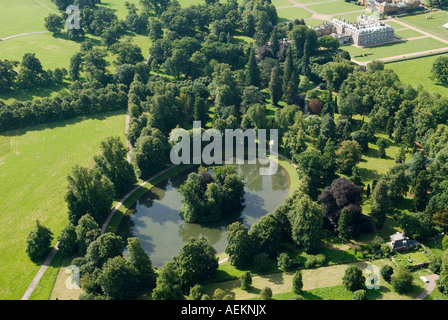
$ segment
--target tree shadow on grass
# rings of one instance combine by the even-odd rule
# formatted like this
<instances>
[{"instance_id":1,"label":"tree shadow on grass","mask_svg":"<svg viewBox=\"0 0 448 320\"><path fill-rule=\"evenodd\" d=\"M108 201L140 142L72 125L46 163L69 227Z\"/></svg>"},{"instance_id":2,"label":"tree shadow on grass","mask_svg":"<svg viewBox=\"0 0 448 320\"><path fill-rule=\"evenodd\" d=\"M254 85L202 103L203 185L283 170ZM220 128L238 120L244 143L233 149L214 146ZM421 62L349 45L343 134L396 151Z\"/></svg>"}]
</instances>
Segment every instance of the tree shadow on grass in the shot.
<instances>
[{"instance_id":1,"label":"tree shadow on grass","mask_svg":"<svg viewBox=\"0 0 448 320\"><path fill-rule=\"evenodd\" d=\"M323 298L310 292L304 291L302 291L301 295L307 300L323 300Z\"/></svg>"},{"instance_id":2,"label":"tree shadow on grass","mask_svg":"<svg viewBox=\"0 0 448 320\"><path fill-rule=\"evenodd\" d=\"M280 285L284 283L283 274L284 273L278 272L280 273L276 273L267 275L260 275L261 278L264 278L275 284Z\"/></svg>"}]
</instances>

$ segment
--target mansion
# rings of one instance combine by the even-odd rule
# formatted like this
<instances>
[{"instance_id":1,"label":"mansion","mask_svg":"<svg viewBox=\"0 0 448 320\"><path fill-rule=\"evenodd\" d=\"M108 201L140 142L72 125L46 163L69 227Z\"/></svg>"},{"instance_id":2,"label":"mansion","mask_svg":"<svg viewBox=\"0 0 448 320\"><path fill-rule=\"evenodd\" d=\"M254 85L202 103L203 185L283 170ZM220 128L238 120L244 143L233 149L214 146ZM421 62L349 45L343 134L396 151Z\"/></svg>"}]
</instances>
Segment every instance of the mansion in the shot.
<instances>
[{"instance_id":1,"label":"mansion","mask_svg":"<svg viewBox=\"0 0 448 320\"><path fill-rule=\"evenodd\" d=\"M360 4L366 7L371 9L376 12L384 14L395 12L402 12L416 9L420 8L421 0L359 0Z\"/></svg>"}]
</instances>

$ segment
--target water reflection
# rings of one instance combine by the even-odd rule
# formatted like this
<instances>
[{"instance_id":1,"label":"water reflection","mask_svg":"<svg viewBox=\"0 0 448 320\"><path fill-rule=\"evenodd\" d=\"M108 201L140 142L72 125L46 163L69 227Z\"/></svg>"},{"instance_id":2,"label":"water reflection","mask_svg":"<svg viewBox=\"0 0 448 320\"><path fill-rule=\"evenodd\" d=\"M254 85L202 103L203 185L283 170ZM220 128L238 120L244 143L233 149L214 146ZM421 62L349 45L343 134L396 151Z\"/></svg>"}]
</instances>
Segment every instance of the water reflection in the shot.
<instances>
[{"instance_id":1,"label":"water reflection","mask_svg":"<svg viewBox=\"0 0 448 320\"><path fill-rule=\"evenodd\" d=\"M135 236L139 238L143 248L149 255L154 265L160 266L166 261L170 260L175 256L190 237L206 237L219 253L224 251L227 243L225 228L229 224L239 220L249 227L253 225L259 218L272 211L285 200L289 191L289 178L285 170L281 166L275 175L269 176L263 176L259 175L260 164L244 164L237 165L239 173L245 178L245 206L242 212L236 212L227 216L221 221L203 224L194 224L183 221L179 214L182 196L177 190L182 183L186 180L189 173L198 169L191 168L179 173L160 183L149 191L134 204L122 220L118 231L124 238Z\"/></svg>"}]
</instances>

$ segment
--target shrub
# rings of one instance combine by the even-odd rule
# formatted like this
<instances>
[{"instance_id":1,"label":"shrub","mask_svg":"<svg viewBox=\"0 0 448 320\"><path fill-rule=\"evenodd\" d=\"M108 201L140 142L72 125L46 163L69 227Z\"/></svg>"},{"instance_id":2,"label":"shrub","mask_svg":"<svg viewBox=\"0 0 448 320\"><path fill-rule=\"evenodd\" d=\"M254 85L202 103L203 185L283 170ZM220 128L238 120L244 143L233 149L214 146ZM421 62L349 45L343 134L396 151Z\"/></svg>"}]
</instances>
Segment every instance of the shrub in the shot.
<instances>
[{"instance_id":1,"label":"shrub","mask_svg":"<svg viewBox=\"0 0 448 320\"><path fill-rule=\"evenodd\" d=\"M189 299L190 300L201 300L204 294L203 293L203 288L201 285L197 284L190 288Z\"/></svg>"},{"instance_id":2,"label":"shrub","mask_svg":"<svg viewBox=\"0 0 448 320\"><path fill-rule=\"evenodd\" d=\"M392 274L394 273L394 270L392 266L388 265L381 266L380 273L382 277L386 282L390 283Z\"/></svg>"},{"instance_id":3,"label":"shrub","mask_svg":"<svg viewBox=\"0 0 448 320\"><path fill-rule=\"evenodd\" d=\"M225 292L222 289L218 288L214 291L213 298L213 300L223 300L224 296L225 296Z\"/></svg>"},{"instance_id":4,"label":"shrub","mask_svg":"<svg viewBox=\"0 0 448 320\"><path fill-rule=\"evenodd\" d=\"M299 294L302 292L303 284L302 275L300 271L298 271L294 274L292 282L293 286L293 291L295 294Z\"/></svg>"},{"instance_id":5,"label":"shrub","mask_svg":"<svg viewBox=\"0 0 448 320\"><path fill-rule=\"evenodd\" d=\"M367 300L366 291L367 290L358 290L353 293L352 300Z\"/></svg>"},{"instance_id":6,"label":"shrub","mask_svg":"<svg viewBox=\"0 0 448 320\"><path fill-rule=\"evenodd\" d=\"M206 294L203 294L201 298L201 300L211 300L210 296Z\"/></svg>"},{"instance_id":7,"label":"shrub","mask_svg":"<svg viewBox=\"0 0 448 320\"><path fill-rule=\"evenodd\" d=\"M234 300L234 299L233 295L229 294L227 294L227 296L226 294L222 300Z\"/></svg>"},{"instance_id":8,"label":"shrub","mask_svg":"<svg viewBox=\"0 0 448 320\"><path fill-rule=\"evenodd\" d=\"M289 270L295 267L295 263L294 262L289 255L290 254L283 252L285 253L281 253L277 258L277 261L278 267L280 270L285 271Z\"/></svg>"},{"instance_id":9,"label":"shrub","mask_svg":"<svg viewBox=\"0 0 448 320\"><path fill-rule=\"evenodd\" d=\"M269 287L264 287L261 291L260 295L261 299L266 300L270 300L272 297L272 289Z\"/></svg>"},{"instance_id":10,"label":"shrub","mask_svg":"<svg viewBox=\"0 0 448 320\"><path fill-rule=\"evenodd\" d=\"M241 287L242 289L247 291L251 286L252 282L252 276L250 272L248 271L241 276Z\"/></svg>"}]
</instances>

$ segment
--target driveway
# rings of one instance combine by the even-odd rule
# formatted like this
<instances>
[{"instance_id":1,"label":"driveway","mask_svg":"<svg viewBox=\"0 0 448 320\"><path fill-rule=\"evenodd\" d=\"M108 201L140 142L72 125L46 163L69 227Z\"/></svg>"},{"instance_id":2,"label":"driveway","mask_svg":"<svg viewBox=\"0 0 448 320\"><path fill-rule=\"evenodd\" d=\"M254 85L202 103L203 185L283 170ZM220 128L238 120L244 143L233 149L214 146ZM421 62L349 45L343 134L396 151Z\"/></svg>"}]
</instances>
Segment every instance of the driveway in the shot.
<instances>
[{"instance_id":1,"label":"driveway","mask_svg":"<svg viewBox=\"0 0 448 320\"><path fill-rule=\"evenodd\" d=\"M426 283L425 289L424 290L420 295L415 298L415 300L422 300L430 294L437 286L436 282L435 281L440 277L436 274L432 274L432 275L425 276L429 281L429 283Z\"/></svg>"}]
</instances>

